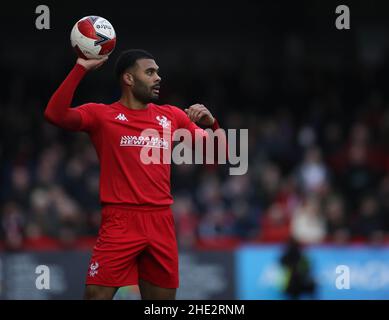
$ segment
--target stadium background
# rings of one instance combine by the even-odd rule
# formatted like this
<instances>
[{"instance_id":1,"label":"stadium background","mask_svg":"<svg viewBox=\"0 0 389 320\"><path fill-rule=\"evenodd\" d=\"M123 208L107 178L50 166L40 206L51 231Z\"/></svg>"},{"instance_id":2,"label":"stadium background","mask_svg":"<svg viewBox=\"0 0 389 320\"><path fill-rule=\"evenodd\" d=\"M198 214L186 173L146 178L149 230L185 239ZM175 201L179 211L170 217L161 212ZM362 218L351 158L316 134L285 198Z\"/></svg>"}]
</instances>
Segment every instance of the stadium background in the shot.
<instances>
[{"instance_id":1,"label":"stadium background","mask_svg":"<svg viewBox=\"0 0 389 320\"><path fill-rule=\"evenodd\" d=\"M228 176L226 166L181 165L172 167L172 190L175 198L174 211L181 256L181 287L177 298L202 299L276 299L291 298L282 293L288 277L280 263L288 238L293 237L303 244L316 287L315 299L389 298L389 138L388 79L389 63L389 5L382 1L317 1L278 1L200 2L84 2L75 3L52 1L8 4L1 14L1 22L9 27L2 37L0 56L1 83L0 100L0 299L77 299L81 297L88 259L100 221L98 198L98 164L96 156L86 134L65 132L43 121L43 112L50 96L68 73L76 59L69 42L70 29L79 18L92 14L104 16L114 25L118 39L117 48L103 68L87 75L76 92L74 106L88 101L109 102L118 98L119 92L113 77L114 62L120 51L129 48L144 48L156 55L163 79L161 102L184 107L197 102L204 103L218 118L223 128L247 128L249 132L249 170L245 176ZM51 290L37 290L35 286L35 267L42 263L50 267L52 277ZM335 27L335 7L341 4L349 5L351 12L351 30L338 31ZM35 29L35 7L40 4L49 5L51 30ZM351 289L342 291L335 287L337 265L349 265L351 272ZM139 298L136 288L125 288L118 293L117 298Z\"/></svg>"}]
</instances>

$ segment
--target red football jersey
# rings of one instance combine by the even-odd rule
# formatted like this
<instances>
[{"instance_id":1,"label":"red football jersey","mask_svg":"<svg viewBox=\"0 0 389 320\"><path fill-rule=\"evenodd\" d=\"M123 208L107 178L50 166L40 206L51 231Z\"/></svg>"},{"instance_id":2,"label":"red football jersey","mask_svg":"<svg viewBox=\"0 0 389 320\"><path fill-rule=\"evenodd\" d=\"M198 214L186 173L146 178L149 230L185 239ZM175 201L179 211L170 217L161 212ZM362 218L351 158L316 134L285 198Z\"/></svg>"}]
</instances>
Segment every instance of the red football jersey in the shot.
<instances>
[{"instance_id":1,"label":"red football jersey","mask_svg":"<svg viewBox=\"0 0 389 320\"><path fill-rule=\"evenodd\" d=\"M88 132L94 145L100 161L100 198L102 203L109 204L164 205L169 205L173 202L170 190L170 163L163 163L163 159L171 155L172 141L172 134L176 129L183 128L188 129L194 137L196 129L202 130L190 120L186 114L179 108L168 105L160 106L152 103L148 104L146 109L140 110L130 109L117 102L110 105L90 103L74 109L80 113L82 120L80 130ZM157 148L161 150L159 163L144 164L141 158L141 148L153 148ZM146 129L154 130L159 133L153 138L141 133Z\"/></svg>"},{"instance_id":2,"label":"red football jersey","mask_svg":"<svg viewBox=\"0 0 389 320\"><path fill-rule=\"evenodd\" d=\"M169 205L173 202L170 190L170 163L162 160L169 160L172 150L172 137L176 129L188 129L192 136L195 137L195 131L200 129L200 135L207 135L205 131L192 122L183 110L170 105L160 106L152 103L148 104L146 109L138 110L130 109L118 102L109 105L94 103L90 103L74 108L69 108L74 91L86 72L85 68L77 64L51 98L45 112L46 118L54 124L69 130L82 130L89 134L97 153L100 163L100 200L102 204L149 205L164 206ZM153 163L145 164L140 155L150 153L156 155L155 150L159 152L159 163ZM211 129L215 130L220 128L216 120ZM147 133L143 130L152 130L152 134Z\"/></svg>"}]
</instances>

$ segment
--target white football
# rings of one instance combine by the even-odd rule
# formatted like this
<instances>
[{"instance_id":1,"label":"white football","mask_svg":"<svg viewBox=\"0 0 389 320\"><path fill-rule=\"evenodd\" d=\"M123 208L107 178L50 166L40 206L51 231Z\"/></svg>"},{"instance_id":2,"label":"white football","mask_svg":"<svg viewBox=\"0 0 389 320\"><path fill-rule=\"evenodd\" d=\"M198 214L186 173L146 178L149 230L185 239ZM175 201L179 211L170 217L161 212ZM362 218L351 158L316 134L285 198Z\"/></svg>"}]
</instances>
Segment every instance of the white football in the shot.
<instances>
[{"instance_id":1,"label":"white football","mask_svg":"<svg viewBox=\"0 0 389 320\"><path fill-rule=\"evenodd\" d=\"M111 23L107 20L98 16L87 16L77 21L71 32L71 44L78 56L87 59L100 59L110 54L114 50L116 43L116 33Z\"/></svg>"}]
</instances>

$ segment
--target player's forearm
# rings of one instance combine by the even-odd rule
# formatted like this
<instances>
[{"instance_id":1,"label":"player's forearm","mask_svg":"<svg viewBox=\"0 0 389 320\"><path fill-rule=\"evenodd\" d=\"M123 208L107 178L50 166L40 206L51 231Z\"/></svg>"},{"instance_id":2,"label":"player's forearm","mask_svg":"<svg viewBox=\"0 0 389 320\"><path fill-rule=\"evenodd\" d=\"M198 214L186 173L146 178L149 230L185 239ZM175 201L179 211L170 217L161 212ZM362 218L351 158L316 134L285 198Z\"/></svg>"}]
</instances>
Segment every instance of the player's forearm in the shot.
<instances>
[{"instance_id":1,"label":"player's forearm","mask_svg":"<svg viewBox=\"0 0 389 320\"><path fill-rule=\"evenodd\" d=\"M80 114L76 111L70 108L74 93L79 83L85 75L86 69L82 66L77 63L60 86L52 96L48 104L44 113L45 118L50 122L56 125L65 129L73 130L77 130L80 126L81 122L81 118Z\"/></svg>"}]
</instances>

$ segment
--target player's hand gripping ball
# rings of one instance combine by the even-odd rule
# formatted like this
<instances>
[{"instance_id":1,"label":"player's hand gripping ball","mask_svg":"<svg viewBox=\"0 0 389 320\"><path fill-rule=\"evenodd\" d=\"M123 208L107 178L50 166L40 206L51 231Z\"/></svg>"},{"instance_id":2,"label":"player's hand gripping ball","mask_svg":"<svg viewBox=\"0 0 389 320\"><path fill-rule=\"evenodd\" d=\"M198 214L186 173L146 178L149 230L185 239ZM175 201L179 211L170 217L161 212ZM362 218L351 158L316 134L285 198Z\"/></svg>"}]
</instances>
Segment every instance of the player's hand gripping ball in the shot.
<instances>
[{"instance_id":1,"label":"player's hand gripping ball","mask_svg":"<svg viewBox=\"0 0 389 320\"><path fill-rule=\"evenodd\" d=\"M78 56L85 59L100 59L109 55L114 50L116 43L116 36L114 28L108 20L98 16L86 16L77 22L72 29L70 38L72 47L74 48Z\"/></svg>"}]
</instances>

